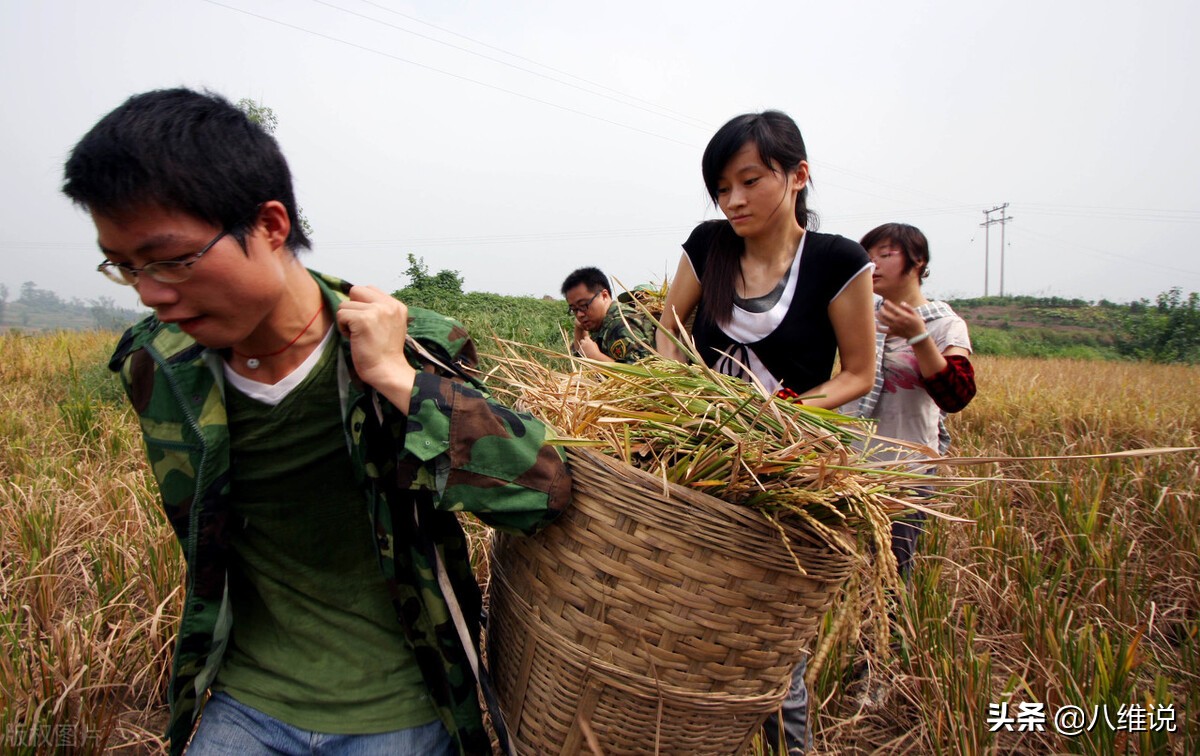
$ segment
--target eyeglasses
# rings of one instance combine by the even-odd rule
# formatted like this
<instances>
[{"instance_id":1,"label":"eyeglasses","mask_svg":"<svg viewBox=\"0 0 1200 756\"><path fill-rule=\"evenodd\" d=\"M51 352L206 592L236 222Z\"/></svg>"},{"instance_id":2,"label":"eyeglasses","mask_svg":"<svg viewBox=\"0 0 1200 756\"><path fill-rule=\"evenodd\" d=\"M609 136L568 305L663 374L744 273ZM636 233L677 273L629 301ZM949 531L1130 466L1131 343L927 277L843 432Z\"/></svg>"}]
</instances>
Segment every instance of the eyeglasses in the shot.
<instances>
[{"instance_id":1,"label":"eyeglasses","mask_svg":"<svg viewBox=\"0 0 1200 756\"><path fill-rule=\"evenodd\" d=\"M573 318L584 313L590 306L593 302L604 290L602 289L598 291L582 305L568 305L568 311Z\"/></svg>"},{"instance_id":2,"label":"eyeglasses","mask_svg":"<svg viewBox=\"0 0 1200 756\"><path fill-rule=\"evenodd\" d=\"M139 268L128 264L106 261L97 266L97 270L116 283L123 285L136 285L140 275L145 274L157 282L171 284L181 283L191 278L193 266L219 241L228 234L229 230L223 230L199 251L170 260L153 262Z\"/></svg>"}]
</instances>

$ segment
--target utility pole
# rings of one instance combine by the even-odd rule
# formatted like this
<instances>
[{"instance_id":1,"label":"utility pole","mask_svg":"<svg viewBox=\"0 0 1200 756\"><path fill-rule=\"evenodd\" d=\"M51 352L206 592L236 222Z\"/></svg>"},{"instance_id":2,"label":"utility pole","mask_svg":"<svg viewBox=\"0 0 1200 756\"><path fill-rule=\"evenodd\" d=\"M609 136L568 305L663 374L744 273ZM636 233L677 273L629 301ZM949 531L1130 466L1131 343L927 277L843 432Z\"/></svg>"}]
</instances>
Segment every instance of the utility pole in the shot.
<instances>
[{"instance_id":1,"label":"utility pole","mask_svg":"<svg viewBox=\"0 0 1200 756\"><path fill-rule=\"evenodd\" d=\"M985 263L984 294L987 298L989 291L990 245L990 226L997 223L1001 225L1000 277L1000 296L1004 296L1004 259L1005 249L1004 232L1006 224L1014 218L1008 215L1006 210L1009 204L1006 202L1001 205L981 211L985 214L985 222L980 224L985 230ZM995 212L1001 212L1001 218L991 218L991 214Z\"/></svg>"}]
</instances>

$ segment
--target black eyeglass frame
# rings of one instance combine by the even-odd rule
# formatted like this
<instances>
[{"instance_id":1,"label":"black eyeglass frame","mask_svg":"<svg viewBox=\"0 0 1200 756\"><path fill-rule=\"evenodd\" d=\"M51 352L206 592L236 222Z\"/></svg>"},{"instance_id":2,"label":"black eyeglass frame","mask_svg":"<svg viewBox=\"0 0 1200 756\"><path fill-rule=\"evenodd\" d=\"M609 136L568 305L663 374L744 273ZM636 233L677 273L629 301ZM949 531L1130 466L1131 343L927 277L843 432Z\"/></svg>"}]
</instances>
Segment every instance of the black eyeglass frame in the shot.
<instances>
[{"instance_id":1,"label":"black eyeglass frame","mask_svg":"<svg viewBox=\"0 0 1200 756\"><path fill-rule=\"evenodd\" d=\"M228 229L223 230L199 251L168 260L153 262L141 267L137 267L124 263L119 263L107 260L97 266L97 270L114 282L121 285L136 285L142 273L161 283L174 284L185 282L192 277L192 267L223 238L231 233Z\"/></svg>"},{"instance_id":2,"label":"black eyeglass frame","mask_svg":"<svg viewBox=\"0 0 1200 756\"><path fill-rule=\"evenodd\" d=\"M568 305L568 312L571 317L578 317L578 315L585 312L599 295L605 291L604 289L600 289L589 299L582 306Z\"/></svg>"}]
</instances>

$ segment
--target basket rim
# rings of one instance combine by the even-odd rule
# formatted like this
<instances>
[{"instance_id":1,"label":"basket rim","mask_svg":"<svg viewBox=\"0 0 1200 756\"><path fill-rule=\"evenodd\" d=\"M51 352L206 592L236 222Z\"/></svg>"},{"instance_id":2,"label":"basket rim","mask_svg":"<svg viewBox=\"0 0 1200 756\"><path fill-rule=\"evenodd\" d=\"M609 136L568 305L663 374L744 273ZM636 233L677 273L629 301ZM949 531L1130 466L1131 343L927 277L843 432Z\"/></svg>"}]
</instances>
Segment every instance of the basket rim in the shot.
<instances>
[{"instance_id":1,"label":"basket rim","mask_svg":"<svg viewBox=\"0 0 1200 756\"><path fill-rule=\"evenodd\" d=\"M755 507L733 503L699 490L665 480L621 460L584 447L567 448L568 460L574 476L577 459L617 478L653 499L683 503L691 509L676 508L671 511L681 516L705 520L717 527L729 528L740 527L776 542L786 533L789 546L795 552L807 551L813 554L829 555L830 551L848 556L844 550L793 517L781 517L773 521ZM845 522L827 526L853 542L853 531ZM637 512L639 516L646 513L630 506L623 509L628 512ZM616 506L621 506L622 501L615 501Z\"/></svg>"}]
</instances>

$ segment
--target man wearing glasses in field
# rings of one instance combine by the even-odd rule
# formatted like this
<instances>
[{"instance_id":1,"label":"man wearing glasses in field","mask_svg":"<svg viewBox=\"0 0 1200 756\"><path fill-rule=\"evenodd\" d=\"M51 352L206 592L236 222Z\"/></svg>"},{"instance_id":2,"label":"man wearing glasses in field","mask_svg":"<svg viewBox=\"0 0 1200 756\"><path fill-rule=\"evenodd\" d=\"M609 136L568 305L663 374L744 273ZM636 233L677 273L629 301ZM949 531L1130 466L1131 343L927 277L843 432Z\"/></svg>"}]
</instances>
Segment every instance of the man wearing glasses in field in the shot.
<instances>
[{"instance_id":1,"label":"man wearing glasses in field","mask_svg":"<svg viewBox=\"0 0 1200 756\"><path fill-rule=\"evenodd\" d=\"M607 276L594 266L576 269L563 281L562 292L568 304L568 310L575 322L573 348L581 356L600 361L632 363L650 354L650 348L654 343L654 330L657 324L648 324L647 318L633 306L624 306L613 298Z\"/></svg>"},{"instance_id":2,"label":"man wearing glasses in field","mask_svg":"<svg viewBox=\"0 0 1200 756\"><path fill-rule=\"evenodd\" d=\"M154 314L125 333L111 359L139 418L164 507L188 562L187 590L169 687L171 752L200 754L307 753L316 742L336 753L489 753L476 693L480 598L455 510L473 511L491 525L529 533L549 521L569 500L570 480L559 452L546 444L544 426L489 399L462 371L475 360L475 347L458 322L404 304L378 290L305 270L296 253L311 246L298 222L290 172L275 140L222 97L179 89L136 95L98 122L72 151L65 168L64 193L91 213L105 260L98 269L117 283L131 285Z\"/></svg>"}]
</instances>

